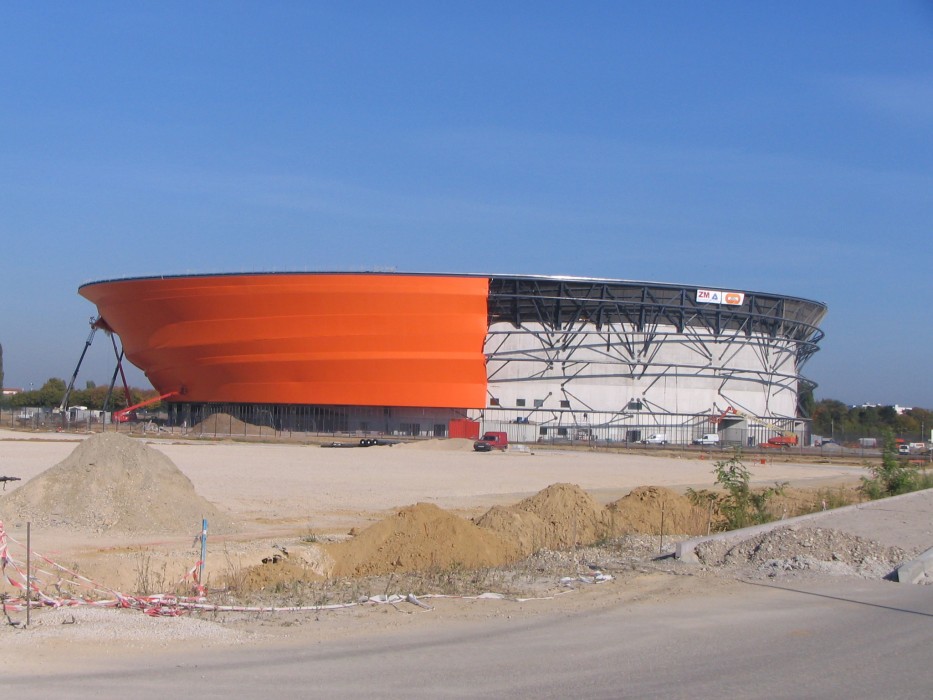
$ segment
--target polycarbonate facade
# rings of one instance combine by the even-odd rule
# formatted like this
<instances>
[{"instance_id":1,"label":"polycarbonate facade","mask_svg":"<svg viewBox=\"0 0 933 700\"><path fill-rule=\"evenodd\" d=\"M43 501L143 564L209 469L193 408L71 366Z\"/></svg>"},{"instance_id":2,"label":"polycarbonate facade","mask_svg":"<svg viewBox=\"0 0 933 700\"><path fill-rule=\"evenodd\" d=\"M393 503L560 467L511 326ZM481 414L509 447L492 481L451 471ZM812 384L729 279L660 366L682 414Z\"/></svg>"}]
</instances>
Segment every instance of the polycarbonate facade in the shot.
<instances>
[{"instance_id":1,"label":"polycarbonate facade","mask_svg":"<svg viewBox=\"0 0 933 700\"><path fill-rule=\"evenodd\" d=\"M128 359L143 370L159 393L180 391L184 402L430 407L482 407L486 381L482 345L486 330L488 280L478 277L324 274L255 274L142 278L93 283L80 287L80 293L96 304L103 320L120 335Z\"/></svg>"}]
</instances>

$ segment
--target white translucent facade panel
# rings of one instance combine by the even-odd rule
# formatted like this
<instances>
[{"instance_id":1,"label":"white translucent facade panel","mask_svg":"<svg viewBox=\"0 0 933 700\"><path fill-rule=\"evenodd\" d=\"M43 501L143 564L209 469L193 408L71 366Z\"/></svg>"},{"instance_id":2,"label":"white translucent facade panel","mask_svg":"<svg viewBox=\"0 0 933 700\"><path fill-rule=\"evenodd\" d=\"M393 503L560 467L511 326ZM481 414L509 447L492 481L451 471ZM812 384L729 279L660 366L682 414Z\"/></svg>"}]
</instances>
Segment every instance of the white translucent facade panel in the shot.
<instances>
[{"instance_id":1,"label":"white translucent facade panel","mask_svg":"<svg viewBox=\"0 0 933 700\"><path fill-rule=\"evenodd\" d=\"M598 331L587 323L558 333L539 325L526 324L520 330L505 322L490 327L485 345L489 395L503 408L512 408L622 412L633 402L642 402L644 410L663 413L712 414L731 407L754 416L795 417L798 384L795 345L786 339L752 335L715 335L695 328L679 334L673 327L657 326L649 333L617 327Z\"/></svg>"}]
</instances>

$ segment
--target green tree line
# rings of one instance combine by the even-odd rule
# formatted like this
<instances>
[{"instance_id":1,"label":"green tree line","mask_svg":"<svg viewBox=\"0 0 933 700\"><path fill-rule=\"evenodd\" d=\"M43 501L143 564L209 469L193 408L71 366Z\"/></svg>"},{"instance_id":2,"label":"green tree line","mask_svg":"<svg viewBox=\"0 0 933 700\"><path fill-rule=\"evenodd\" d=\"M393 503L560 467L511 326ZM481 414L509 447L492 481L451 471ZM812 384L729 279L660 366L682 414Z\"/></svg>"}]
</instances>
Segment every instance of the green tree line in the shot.
<instances>
[{"instance_id":1,"label":"green tree line","mask_svg":"<svg viewBox=\"0 0 933 700\"><path fill-rule=\"evenodd\" d=\"M29 407L38 407L55 408L60 405L67 389L66 381L58 378L50 378L37 390L21 392L9 398L9 405L14 408ZM69 406L83 406L93 410L100 410L104 408L109 388L108 386L96 386L94 382L88 381L84 389L73 388L68 401ZM132 405L159 396L153 388L148 390L130 387ZM122 388L114 388L109 408L113 410L126 407L127 403ZM154 403L150 408L158 407Z\"/></svg>"},{"instance_id":2,"label":"green tree line","mask_svg":"<svg viewBox=\"0 0 933 700\"><path fill-rule=\"evenodd\" d=\"M913 408L899 415L892 406L864 407L850 407L840 401L832 399L824 399L815 403L811 413L813 433L845 440L853 440L862 437L884 438L885 431L889 431L896 436L909 441L925 441L929 439L930 431L933 427L933 411L921 408Z\"/></svg>"}]
</instances>

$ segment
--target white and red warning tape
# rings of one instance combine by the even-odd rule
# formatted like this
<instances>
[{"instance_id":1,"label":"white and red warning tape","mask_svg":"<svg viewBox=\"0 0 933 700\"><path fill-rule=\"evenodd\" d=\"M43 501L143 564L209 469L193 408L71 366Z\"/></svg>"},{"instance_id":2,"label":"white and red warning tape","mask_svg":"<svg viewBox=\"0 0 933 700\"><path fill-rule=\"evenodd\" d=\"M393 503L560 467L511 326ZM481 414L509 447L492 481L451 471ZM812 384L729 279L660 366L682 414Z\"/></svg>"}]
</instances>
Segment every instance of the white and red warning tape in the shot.
<instances>
[{"instance_id":1,"label":"white and red warning tape","mask_svg":"<svg viewBox=\"0 0 933 700\"><path fill-rule=\"evenodd\" d=\"M25 550L23 544L6 532L2 521L0 521L0 577L20 593L17 597L3 596L3 613L26 610L27 604L33 607L62 607L85 606L125 608L137 609L151 615L172 616L183 614L184 609L181 604L204 602L204 588L198 580L200 561L186 571L179 585L189 583L195 595L191 597L168 596L163 594L149 596L127 595L99 583L55 562L48 557L33 550L30 554L50 568L38 567L27 577L25 564L10 555L10 543ZM74 589L70 595L65 589ZM50 593L53 588L58 594Z\"/></svg>"},{"instance_id":2,"label":"white and red warning tape","mask_svg":"<svg viewBox=\"0 0 933 700\"><path fill-rule=\"evenodd\" d=\"M496 593L485 593L473 596L432 594L417 597L413 595L380 595L363 598L356 602L303 606L264 606L222 605L208 602L204 586L198 579L202 562L198 561L186 571L178 585L188 584L196 595L180 596L172 594L140 595L127 595L92 580L34 551L30 553L46 564L53 570L37 569L34 575L27 577L24 564L9 555L9 542L26 549L20 542L8 534L0 520L0 578L4 579L21 594L14 598L7 595L1 596L3 613L23 611L27 606L56 608L82 606L135 609L152 616L178 616L193 612L254 612L258 613L305 612L336 610L368 605L396 604L406 602L428 610L433 609L420 600L430 598L447 598L477 600L508 600L519 602L553 599L569 590L557 594L535 598L512 598ZM612 580L613 576L597 572L592 575L561 579L561 585L569 589L576 583L594 584ZM64 587L83 589L83 594L66 595ZM49 594L51 587L57 591L58 595ZM30 592L27 603L27 580Z\"/></svg>"}]
</instances>

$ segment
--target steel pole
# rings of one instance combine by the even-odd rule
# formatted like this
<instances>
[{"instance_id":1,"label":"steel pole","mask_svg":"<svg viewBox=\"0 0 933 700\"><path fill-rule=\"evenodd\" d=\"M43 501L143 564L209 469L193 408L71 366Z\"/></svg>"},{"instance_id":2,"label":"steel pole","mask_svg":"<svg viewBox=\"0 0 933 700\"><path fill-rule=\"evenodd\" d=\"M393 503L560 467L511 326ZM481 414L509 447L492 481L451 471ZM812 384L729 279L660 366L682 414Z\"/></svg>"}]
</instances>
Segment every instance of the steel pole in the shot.
<instances>
[{"instance_id":1,"label":"steel pole","mask_svg":"<svg viewBox=\"0 0 933 700\"><path fill-rule=\"evenodd\" d=\"M206 557L207 545L207 541L208 523L207 519L202 519L201 544L201 554L200 558L198 582L203 591L204 588L203 577Z\"/></svg>"}]
</instances>

